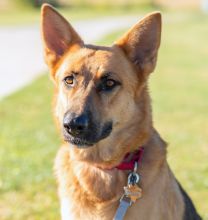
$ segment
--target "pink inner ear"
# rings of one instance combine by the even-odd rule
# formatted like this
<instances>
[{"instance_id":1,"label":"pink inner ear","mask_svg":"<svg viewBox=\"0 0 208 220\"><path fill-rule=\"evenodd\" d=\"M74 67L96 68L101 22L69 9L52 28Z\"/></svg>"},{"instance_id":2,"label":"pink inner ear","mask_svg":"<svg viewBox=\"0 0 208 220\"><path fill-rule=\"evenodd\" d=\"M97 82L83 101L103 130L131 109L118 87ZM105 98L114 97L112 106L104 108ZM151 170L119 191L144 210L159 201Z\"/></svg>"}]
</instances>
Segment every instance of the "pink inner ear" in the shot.
<instances>
[{"instance_id":1,"label":"pink inner ear","mask_svg":"<svg viewBox=\"0 0 208 220\"><path fill-rule=\"evenodd\" d=\"M59 60L70 47L75 45L79 45L83 44L83 42L79 36L73 28L63 16L58 13L55 9L48 5L44 5L42 8L42 32L43 42L45 50L45 58L46 62L51 69L54 67Z\"/></svg>"},{"instance_id":2,"label":"pink inner ear","mask_svg":"<svg viewBox=\"0 0 208 220\"><path fill-rule=\"evenodd\" d=\"M62 39L57 30L52 29L54 28L49 28L49 29L46 34L46 38L48 39L47 42L48 49L49 49L53 52L60 56L64 54L65 50L69 47L68 46L64 39Z\"/></svg>"},{"instance_id":3,"label":"pink inner ear","mask_svg":"<svg viewBox=\"0 0 208 220\"><path fill-rule=\"evenodd\" d=\"M46 46L51 52L55 53L60 56L61 55L65 54L64 53L68 48L70 41L71 38L68 26L65 23L65 26L58 22L60 22L62 21L60 19L55 19L54 20L53 15L51 19L49 17L44 23L44 33L43 33Z\"/></svg>"}]
</instances>

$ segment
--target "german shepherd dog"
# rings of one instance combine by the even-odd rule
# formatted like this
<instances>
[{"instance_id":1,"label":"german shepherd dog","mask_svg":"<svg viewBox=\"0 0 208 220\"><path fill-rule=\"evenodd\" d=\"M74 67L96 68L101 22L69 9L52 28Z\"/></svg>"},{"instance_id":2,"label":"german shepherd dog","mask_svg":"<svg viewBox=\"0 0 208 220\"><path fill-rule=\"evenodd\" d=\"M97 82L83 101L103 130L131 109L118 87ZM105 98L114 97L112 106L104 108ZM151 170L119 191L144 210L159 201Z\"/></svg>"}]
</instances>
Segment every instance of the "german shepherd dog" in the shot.
<instances>
[{"instance_id":1,"label":"german shepherd dog","mask_svg":"<svg viewBox=\"0 0 208 220\"><path fill-rule=\"evenodd\" d=\"M157 12L148 15L140 21L110 47L98 46L85 44L73 27L50 5L44 4L42 8L42 36L44 48L45 60L50 70L51 76L55 84L55 96L54 115L63 137L63 145L58 152L55 162L55 170L58 183L58 189L61 205L61 212L62 220L110 220L114 219L137 220L197 220L201 219L197 213L190 199L175 178L167 163L166 156L166 144L162 139L153 126L150 100L147 83L149 75L155 68L161 35L161 14ZM132 156L140 149L144 150L138 169L131 170L117 168L125 160L131 161ZM123 195L131 199L126 202L128 206L123 214L124 218L115 216L121 207ZM137 177L141 177L139 183L127 181L129 173ZM142 196L138 196L138 192L129 187L134 186L135 190L140 189ZM125 185L129 190L130 194L124 193ZM137 197L132 204L133 195ZM126 158L127 153L131 156Z\"/></svg>"}]
</instances>

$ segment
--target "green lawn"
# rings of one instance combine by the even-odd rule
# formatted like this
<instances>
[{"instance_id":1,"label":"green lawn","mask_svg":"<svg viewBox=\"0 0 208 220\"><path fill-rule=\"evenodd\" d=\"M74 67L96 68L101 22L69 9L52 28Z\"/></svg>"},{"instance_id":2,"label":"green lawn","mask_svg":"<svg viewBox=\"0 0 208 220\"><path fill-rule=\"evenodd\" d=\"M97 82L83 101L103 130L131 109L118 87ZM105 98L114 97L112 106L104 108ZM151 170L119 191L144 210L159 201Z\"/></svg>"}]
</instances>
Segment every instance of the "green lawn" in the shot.
<instances>
[{"instance_id":1,"label":"green lawn","mask_svg":"<svg viewBox=\"0 0 208 220\"><path fill-rule=\"evenodd\" d=\"M208 17L197 13L172 13L164 15L164 23L161 49L159 55L157 70L152 74L150 82L150 90L153 101L153 109L155 126L159 131L164 139L170 143L168 160L177 177L191 196L203 218L208 220L208 118L207 114L208 106L208 46L207 42L208 30ZM53 161L60 142L53 122L51 106L53 90L47 75L45 75L23 89L0 102L0 147L0 220L24 220L54 220L59 219L59 210L55 182L52 171ZM108 36L100 43L109 44L115 40L123 31L119 31Z\"/></svg>"}]
</instances>

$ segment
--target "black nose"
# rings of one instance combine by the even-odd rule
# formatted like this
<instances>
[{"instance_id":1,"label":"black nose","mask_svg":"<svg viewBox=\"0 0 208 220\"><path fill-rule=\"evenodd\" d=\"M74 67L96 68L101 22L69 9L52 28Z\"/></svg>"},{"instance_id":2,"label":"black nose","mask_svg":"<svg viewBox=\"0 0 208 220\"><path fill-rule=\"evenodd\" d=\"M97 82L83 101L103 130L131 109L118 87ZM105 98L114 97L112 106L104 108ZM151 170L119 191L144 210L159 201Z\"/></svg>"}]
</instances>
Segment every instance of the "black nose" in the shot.
<instances>
[{"instance_id":1,"label":"black nose","mask_svg":"<svg viewBox=\"0 0 208 220\"><path fill-rule=\"evenodd\" d=\"M77 137L78 136L84 135L88 130L89 126L89 116L87 114L83 114L77 117L71 118L66 115L64 118L63 123L63 125L67 132L73 136Z\"/></svg>"}]
</instances>

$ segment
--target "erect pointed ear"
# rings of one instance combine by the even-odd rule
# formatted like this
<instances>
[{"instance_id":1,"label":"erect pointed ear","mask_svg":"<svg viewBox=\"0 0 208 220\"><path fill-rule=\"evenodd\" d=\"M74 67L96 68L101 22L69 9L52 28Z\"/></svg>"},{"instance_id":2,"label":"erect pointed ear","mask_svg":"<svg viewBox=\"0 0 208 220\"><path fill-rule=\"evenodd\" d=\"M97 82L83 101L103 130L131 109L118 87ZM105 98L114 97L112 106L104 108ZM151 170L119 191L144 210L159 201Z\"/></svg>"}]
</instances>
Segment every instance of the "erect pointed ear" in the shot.
<instances>
[{"instance_id":1,"label":"erect pointed ear","mask_svg":"<svg viewBox=\"0 0 208 220\"><path fill-rule=\"evenodd\" d=\"M154 13L148 15L140 21L132 28L120 39L114 44L118 45L124 51L127 56L135 65L138 70L139 73L143 73L144 75L145 76L153 71L155 67L157 58L157 52L160 45L161 33L161 15L158 11Z\"/></svg>"},{"instance_id":2,"label":"erect pointed ear","mask_svg":"<svg viewBox=\"0 0 208 220\"><path fill-rule=\"evenodd\" d=\"M59 60L69 48L73 46L77 46L81 47L83 44L83 42L79 36L73 28L62 15L59 14L53 7L48 4L43 4L42 8L41 9L41 14L42 36L44 48L44 53L46 62L51 70L53 70L53 69Z\"/></svg>"}]
</instances>

